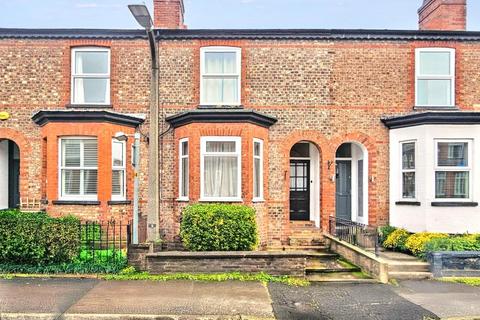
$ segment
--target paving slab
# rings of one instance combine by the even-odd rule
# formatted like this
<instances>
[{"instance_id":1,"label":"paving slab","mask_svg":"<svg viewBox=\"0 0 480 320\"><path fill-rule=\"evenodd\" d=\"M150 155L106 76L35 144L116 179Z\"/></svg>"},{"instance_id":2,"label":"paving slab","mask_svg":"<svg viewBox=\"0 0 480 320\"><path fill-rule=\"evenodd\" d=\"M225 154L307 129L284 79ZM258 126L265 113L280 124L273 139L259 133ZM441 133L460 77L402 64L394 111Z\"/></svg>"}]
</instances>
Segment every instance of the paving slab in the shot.
<instances>
[{"instance_id":1,"label":"paving slab","mask_svg":"<svg viewBox=\"0 0 480 320\"><path fill-rule=\"evenodd\" d=\"M100 282L100 280L90 279L33 278L29 279L23 278L17 278L10 280L0 280L0 316L4 313L31 313L60 314L64 312L83 296Z\"/></svg>"},{"instance_id":2,"label":"paving slab","mask_svg":"<svg viewBox=\"0 0 480 320\"><path fill-rule=\"evenodd\" d=\"M66 312L75 314L90 313L104 314L108 313L129 314L153 314L176 315L248 315L262 317L273 317L270 297L265 286L257 282L240 282L236 281L220 282L171 281L165 282L139 281L103 281L96 286Z\"/></svg>"},{"instance_id":3,"label":"paving slab","mask_svg":"<svg viewBox=\"0 0 480 320\"><path fill-rule=\"evenodd\" d=\"M394 289L402 297L431 311L442 318L461 317L472 317L480 319L480 288L457 283L443 282L434 280L414 281L399 281L399 286Z\"/></svg>"},{"instance_id":4,"label":"paving slab","mask_svg":"<svg viewBox=\"0 0 480 320\"><path fill-rule=\"evenodd\" d=\"M259 282L210 282L176 281L161 282L147 281L106 281L91 279L26 279L19 278L11 280L0 280L0 320L35 319L61 319L65 320L76 319L100 319L104 320L131 319L174 319L274 319L270 297L267 288Z\"/></svg>"}]
</instances>

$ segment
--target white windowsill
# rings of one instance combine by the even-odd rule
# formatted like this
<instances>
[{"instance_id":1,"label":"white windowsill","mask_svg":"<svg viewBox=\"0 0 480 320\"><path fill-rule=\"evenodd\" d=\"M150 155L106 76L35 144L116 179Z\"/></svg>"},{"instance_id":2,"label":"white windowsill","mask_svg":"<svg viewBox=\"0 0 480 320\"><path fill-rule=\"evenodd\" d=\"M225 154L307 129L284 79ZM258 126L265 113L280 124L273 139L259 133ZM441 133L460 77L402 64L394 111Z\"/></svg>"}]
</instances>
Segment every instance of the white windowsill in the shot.
<instances>
[{"instance_id":1,"label":"white windowsill","mask_svg":"<svg viewBox=\"0 0 480 320\"><path fill-rule=\"evenodd\" d=\"M253 198L252 201L254 203L261 203L265 202L265 199L263 198Z\"/></svg>"},{"instance_id":2,"label":"white windowsill","mask_svg":"<svg viewBox=\"0 0 480 320\"><path fill-rule=\"evenodd\" d=\"M189 202L189 198L187 197L188 198L182 197L180 197L175 200L178 202Z\"/></svg>"},{"instance_id":3,"label":"white windowsill","mask_svg":"<svg viewBox=\"0 0 480 320\"><path fill-rule=\"evenodd\" d=\"M201 198L197 201L202 202L243 202L243 199L241 198Z\"/></svg>"}]
</instances>

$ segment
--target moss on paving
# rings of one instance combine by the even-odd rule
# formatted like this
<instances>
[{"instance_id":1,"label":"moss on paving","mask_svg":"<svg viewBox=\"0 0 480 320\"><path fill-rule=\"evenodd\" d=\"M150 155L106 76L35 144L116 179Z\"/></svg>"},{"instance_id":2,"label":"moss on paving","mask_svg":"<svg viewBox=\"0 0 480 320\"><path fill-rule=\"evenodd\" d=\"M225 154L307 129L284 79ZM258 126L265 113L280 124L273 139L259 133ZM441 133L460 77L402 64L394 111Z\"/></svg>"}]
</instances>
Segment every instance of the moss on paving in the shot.
<instances>
[{"instance_id":1,"label":"moss on paving","mask_svg":"<svg viewBox=\"0 0 480 320\"><path fill-rule=\"evenodd\" d=\"M438 280L446 282L459 283L468 285L473 286L480 286L480 277L444 277L446 278L441 278Z\"/></svg>"}]
</instances>

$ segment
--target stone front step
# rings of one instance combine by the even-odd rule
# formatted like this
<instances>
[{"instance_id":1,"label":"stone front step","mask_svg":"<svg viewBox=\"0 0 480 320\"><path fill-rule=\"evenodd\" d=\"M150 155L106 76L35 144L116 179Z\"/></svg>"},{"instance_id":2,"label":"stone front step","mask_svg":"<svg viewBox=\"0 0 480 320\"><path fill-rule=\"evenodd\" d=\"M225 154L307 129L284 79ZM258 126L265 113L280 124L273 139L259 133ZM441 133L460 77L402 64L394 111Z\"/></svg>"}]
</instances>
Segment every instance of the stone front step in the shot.
<instances>
[{"instance_id":1,"label":"stone front step","mask_svg":"<svg viewBox=\"0 0 480 320\"><path fill-rule=\"evenodd\" d=\"M277 246L269 247L268 246L267 251L299 251L324 252L328 252L328 247L324 245L307 245L305 246Z\"/></svg>"},{"instance_id":2,"label":"stone front step","mask_svg":"<svg viewBox=\"0 0 480 320\"><path fill-rule=\"evenodd\" d=\"M289 245L292 246L323 246L325 242L323 237L320 235L293 235L289 237Z\"/></svg>"},{"instance_id":3,"label":"stone front step","mask_svg":"<svg viewBox=\"0 0 480 320\"><path fill-rule=\"evenodd\" d=\"M389 267L389 269L388 267L389 273L396 272L429 272L429 263L425 262L391 262L393 263L388 263Z\"/></svg>"},{"instance_id":4,"label":"stone front step","mask_svg":"<svg viewBox=\"0 0 480 320\"><path fill-rule=\"evenodd\" d=\"M409 279L414 280L428 279L433 277L432 273L428 272L389 272L389 278L394 279L401 280L405 280Z\"/></svg>"}]
</instances>

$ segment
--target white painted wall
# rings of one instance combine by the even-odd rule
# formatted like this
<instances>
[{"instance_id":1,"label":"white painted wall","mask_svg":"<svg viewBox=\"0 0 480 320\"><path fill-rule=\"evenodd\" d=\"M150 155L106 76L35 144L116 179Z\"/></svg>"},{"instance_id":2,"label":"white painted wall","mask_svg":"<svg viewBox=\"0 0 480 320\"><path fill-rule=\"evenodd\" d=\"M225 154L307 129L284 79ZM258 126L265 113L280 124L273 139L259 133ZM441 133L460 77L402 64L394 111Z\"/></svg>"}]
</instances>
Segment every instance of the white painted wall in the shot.
<instances>
[{"instance_id":1,"label":"white painted wall","mask_svg":"<svg viewBox=\"0 0 480 320\"><path fill-rule=\"evenodd\" d=\"M413 232L420 232L424 231L454 233L480 233L480 207L431 207L431 202L435 201L435 181L434 177L435 159L435 139L472 139L472 159L468 159L472 164L471 180L471 202L480 202L480 125L424 125L414 127L395 129L390 130L390 224L396 227L401 227ZM411 201L420 201L421 206L414 206L396 205L395 202L408 200L402 199L401 188L401 141L416 141L416 199Z\"/></svg>"},{"instance_id":2,"label":"white painted wall","mask_svg":"<svg viewBox=\"0 0 480 320\"><path fill-rule=\"evenodd\" d=\"M320 228L320 175L320 155L319 151L315 145L309 142L310 162L310 181L311 179L310 188L310 220L315 222L316 227Z\"/></svg>"},{"instance_id":3,"label":"white painted wall","mask_svg":"<svg viewBox=\"0 0 480 320\"><path fill-rule=\"evenodd\" d=\"M0 209L8 208L8 140L0 141Z\"/></svg>"}]
</instances>

